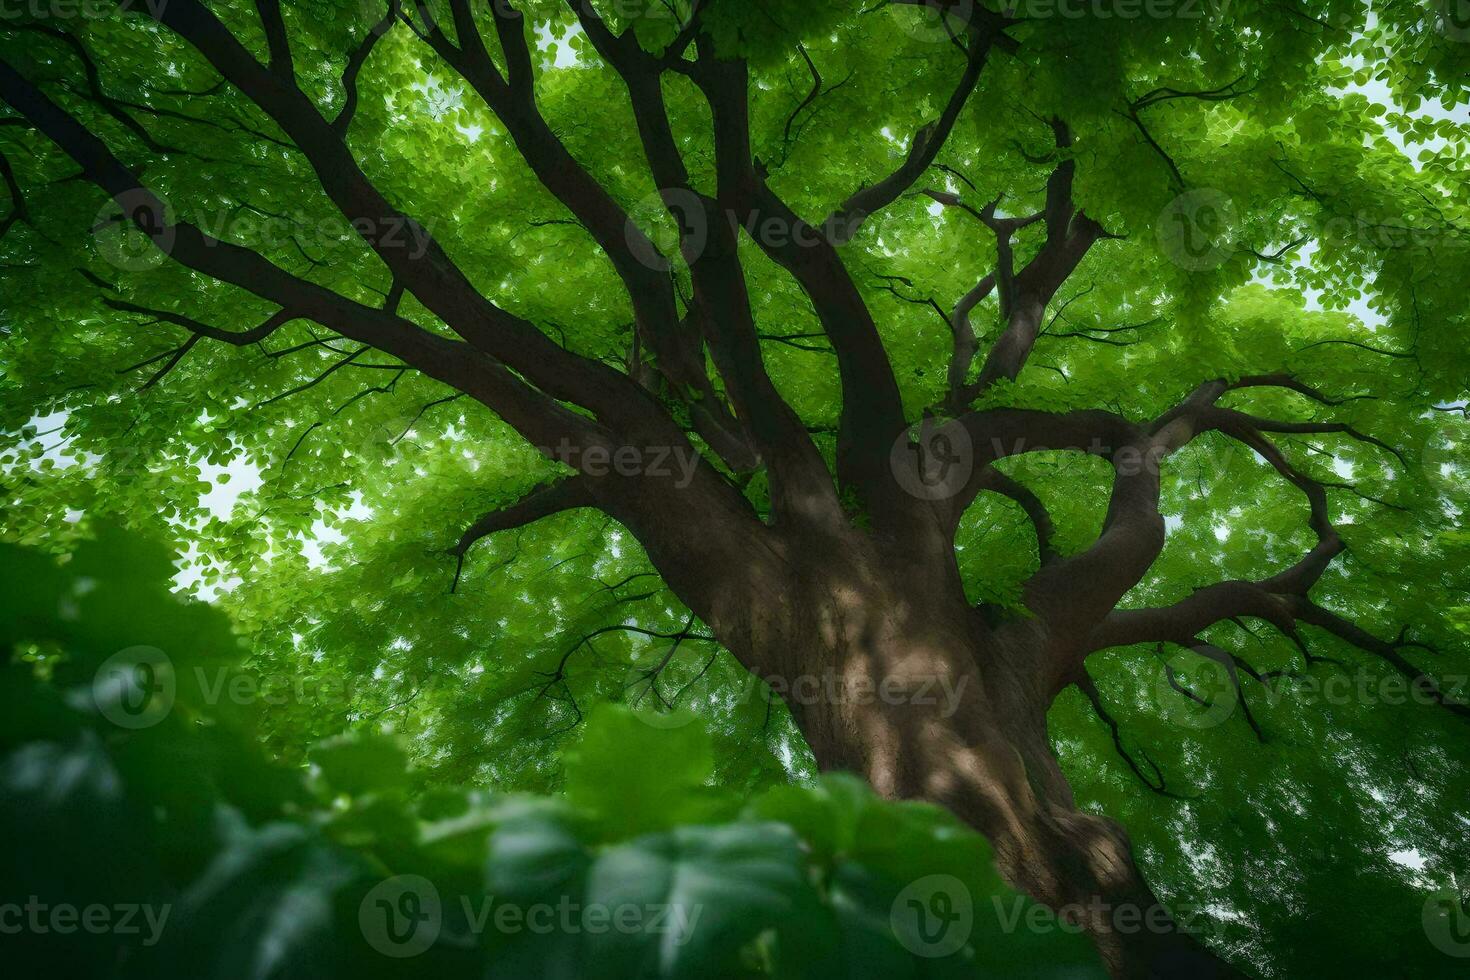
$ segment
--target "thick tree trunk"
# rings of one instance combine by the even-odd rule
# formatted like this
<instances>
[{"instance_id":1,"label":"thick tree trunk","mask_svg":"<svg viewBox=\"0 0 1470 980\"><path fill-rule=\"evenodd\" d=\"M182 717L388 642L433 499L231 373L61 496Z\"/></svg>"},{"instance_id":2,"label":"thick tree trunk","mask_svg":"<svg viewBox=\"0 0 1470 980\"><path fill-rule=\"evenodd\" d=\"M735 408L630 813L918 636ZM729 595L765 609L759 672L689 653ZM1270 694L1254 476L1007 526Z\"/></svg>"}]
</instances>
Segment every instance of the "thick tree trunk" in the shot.
<instances>
[{"instance_id":1,"label":"thick tree trunk","mask_svg":"<svg viewBox=\"0 0 1470 980\"><path fill-rule=\"evenodd\" d=\"M821 768L859 773L887 798L925 800L944 805L989 838L1002 876L1023 892L1087 926L1112 973L1119 977L1223 977L1240 975L1177 926L1140 877L1125 831L1112 820L1079 811L1046 736L1046 710L1061 683L1047 665L1052 662L1041 628L992 632L964 602L956 570L941 563L914 564L913 550L877 555L860 546L805 550L790 591L782 597L784 636L765 634L763 639L781 646L757 657L774 687L785 697Z\"/></svg>"}]
</instances>

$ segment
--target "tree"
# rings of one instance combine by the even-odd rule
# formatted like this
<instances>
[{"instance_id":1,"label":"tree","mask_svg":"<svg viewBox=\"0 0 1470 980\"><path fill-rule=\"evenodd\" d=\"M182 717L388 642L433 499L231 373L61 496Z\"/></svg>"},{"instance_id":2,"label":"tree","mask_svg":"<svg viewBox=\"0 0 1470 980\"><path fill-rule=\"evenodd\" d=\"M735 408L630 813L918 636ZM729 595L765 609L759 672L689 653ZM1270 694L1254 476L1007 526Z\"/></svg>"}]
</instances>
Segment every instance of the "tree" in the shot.
<instances>
[{"instance_id":1,"label":"tree","mask_svg":"<svg viewBox=\"0 0 1470 980\"><path fill-rule=\"evenodd\" d=\"M1470 712L1442 650L1462 641L1457 434L1463 410L1466 248L1462 122L1414 112L1423 97L1462 107L1470 53L1451 9L1342 3L1001 8L953 0L898 0L874 11L839 3L553 3L221 4L168 0L97 19L8 21L0 84L6 187L7 411L21 422L65 408L67 432L102 457L128 446L139 462L93 484L97 509L110 482L179 522L200 514L173 491L208 463L244 455L271 474L253 521L205 523L196 537L228 574L269 578L317 517L371 491L379 567L351 581L375 593L374 608L295 610L296 624L329 620L377 650L349 664L368 673L387 659L381 637L458 600L488 539L558 521L579 544L631 544L579 512L599 512L627 531L682 610L682 627L589 621L670 596L603 581L567 613L579 633L552 658L493 672L503 691L522 685L579 720L573 671L604 634L633 632L672 644L638 679L652 692L685 643L711 641L785 701L819 768L858 772L884 797L940 802L989 838L1006 879L1047 905L1088 905L1087 925L1117 976L1171 969L1231 970L1181 930L1120 934L1099 908L1158 906L1118 822L1077 806L1048 731L1048 711L1080 691L1137 777L1159 796L1178 795L1159 766L1125 741L1092 668L1112 651L1157 652L1168 689L1207 713L1222 704L1265 740L1245 693L1348 656L1401 675L1416 698L1460 724ZM477 639L447 629L402 696L411 697ZM451 531L429 520L480 495L500 499ZM417 456L400 455L437 413L459 413ZM1283 659L1262 670L1238 651L1243 630ZM300 597L258 596L256 627ZM1201 694L1186 674L1202 670L1222 689ZM18 497L54 517L55 495Z\"/></svg>"},{"instance_id":2,"label":"tree","mask_svg":"<svg viewBox=\"0 0 1470 980\"><path fill-rule=\"evenodd\" d=\"M219 610L172 593L169 549L103 524L64 561L35 550L0 544L0 634L16 657L4 667L5 725L0 735L0 829L22 845L7 849L6 952L17 962L45 962L78 977L260 976L281 980L376 977L581 976L590 964L607 980L780 976L1098 978L1106 975L1089 941L1001 883L983 838L938 806L881 800L855 776L835 773L806 785L774 785L755 795L708 783L714 755L704 731L650 727L623 705L601 705L567 750L564 791L553 797L488 793L479 787L427 782L408 763L403 741L383 732L344 732L310 746L311 770L268 758L253 734L272 709L266 699L217 698L187 678L201 670L233 688L254 680L238 663L243 648ZM907 904L937 883L966 921L934 932ZM1015 918L1041 918L1046 930L1018 931L972 907L989 899Z\"/></svg>"}]
</instances>

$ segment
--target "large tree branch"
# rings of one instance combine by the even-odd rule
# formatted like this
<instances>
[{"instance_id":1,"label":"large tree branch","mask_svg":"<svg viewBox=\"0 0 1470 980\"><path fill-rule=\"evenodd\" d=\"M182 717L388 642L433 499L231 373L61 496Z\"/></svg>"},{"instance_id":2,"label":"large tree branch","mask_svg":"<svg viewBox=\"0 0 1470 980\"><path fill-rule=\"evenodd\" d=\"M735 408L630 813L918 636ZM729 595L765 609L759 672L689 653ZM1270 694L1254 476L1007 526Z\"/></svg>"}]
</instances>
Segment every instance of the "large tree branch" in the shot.
<instances>
[{"instance_id":1,"label":"large tree branch","mask_svg":"<svg viewBox=\"0 0 1470 980\"><path fill-rule=\"evenodd\" d=\"M920 127L911 140L908 152L902 163L888 176L854 193L827 218L823 226L830 229L835 245L841 245L851 240L869 217L896 201L928 170L947 141L982 73L996 35L994 31L981 31L974 36L967 51L965 68L941 115L935 120Z\"/></svg>"},{"instance_id":2,"label":"large tree branch","mask_svg":"<svg viewBox=\"0 0 1470 980\"><path fill-rule=\"evenodd\" d=\"M979 411L971 410L947 424L961 430L973 464L967 478L946 503L948 523L953 529L978 492L987 489L991 479L989 465L997 460L1033 452L1065 450L1106 457L1116 448L1135 442L1144 434L1143 428L1121 416L1104 410L1085 410L1057 413L1026 409L1005 408Z\"/></svg>"},{"instance_id":3,"label":"large tree branch","mask_svg":"<svg viewBox=\"0 0 1470 980\"><path fill-rule=\"evenodd\" d=\"M1470 718L1470 705L1446 694L1435 681L1401 654L1405 648L1430 649L1424 644L1398 639L1391 641L1381 639L1351 621L1322 608L1304 596L1272 589L1269 579L1256 582L1238 581L1223 582L1201 589L1183 601L1167 607L1119 611L1109 615L1092 634L1088 646L1093 650L1139 643L1170 643L1195 651L1224 665L1238 693L1242 693L1234 668L1244 665L1257 681L1265 682L1268 675L1260 674L1229 653L1201 640L1197 634L1220 622L1256 618L1269 622L1294 642L1309 664L1330 659L1311 654L1297 628L1298 622L1315 626L1384 661L1431 701L1460 716ZM1259 736L1262 732L1246 708L1248 720Z\"/></svg>"},{"instance_id":4,"label":"large tree branch","mask_svg":"<svg viewBox=\"0 0 1470 980\"><path fill-rule=\"evenodd\" d=\"M1070 129L1059 120L1050 123L1058 151L1064 155L1048 177L1044 209L1033 216L1018 218L997 217L998 198L979 210L966 205L957 194L930 190L924 193L943 206L961 208L991 229L996 238L997 264L992 276L1000 303L1003 328L990 349L974 384L963 382L976 351L972 330L956 330L956 348L950 364L950 405L956 411L974 400L1000 379L1016 379L1040 336L1046 307L1098 240L1111 236L1096 222L1075 207L1072 194L1076 164L1070 153L1073 141ZM1047 235L1039 251L1019 272L1014 269L1013 238L1018 231L1042 221Z\"/></svg>"},{"instance_id":5,"label":"large tree branch","mask_svg":"<svg viewBox=\"0 0 1470 980\"><path fill-rule=\"evenodd\" d=\"M753 578L773 581L784 572L779 554L748 501L693 449L678 424L626 374L558 347L529 323L506 312L479 294L431 236L390 206L362 172L338 134L292 81L262 66L198 0L178 0L146 9L191 45L277 125L309 161L328 198L350 219L400 283L466 341L462 344L423 330L390 310L368 308L291 275L250 250L212 239L191 226L166 222L164 206L84 128L48 101L8 65L0 71L0 94L83 166L84 175L119 200L132 221L181 264L270 300L293 313L390 354L484 403L546 454L592 477L599 506L632 529L675 592L706 621L733 623L743 614L741 583ZM375 233L396 224L417 234L412 254ZM641 463L632 474L605 464L629 448L640 453ZM757 650L735 639L730 649L759 667ZM564 399L592 410L594 420L559 404Z\"/></svg>"},{"instance_id":6,"label":"large tree branch","mask_svg":"<svg viewBox=\"0 0 1470 980\"><path fill-rule=\"evenodd\" d=\"M649 238L552 130L537 106L524 15L506 0L491 5L497 36L508 65L509 77L503 76L484 45L468 0L451 0L458 46L441 31L424 3L417 3L424 25L419 34L441 59L462 77L505 125L521 156L544 187L567 208L604 251L627 290L640 336L655 356L655 367L668 382L672 393L687 405L696 430L734 470L749 470L757 464L743 432L709 378L699 334L682 326L667 262ZM606 43L595 14L588 7L584 20L594 41ZM658 157L666 172L683 172L676 150Z\"/></svg>"},{"instance_id":7,"label":"large tree branch","mask_svg":"<svg viewBox=\"0 0 1470 980\"><path fill-rule=\"evenodd\" d=\"M288 273L248 249L211 238L190 224L166 222L164 206L89 131L43 96L7 64L0 62L0 95L82 166L84 176L118 200L131 221L181 265L269 300L294 317L313 320L346 337L382 351L486 405L545 454L586 474L600 507L632 529L672 589L708 622L730 622L741 614L741 582L751 578L774 582L784 567L763 526L740 492L712 471L672 422L630 433L609 431L604 425L566 407L475 346L430 333L390 310L364 306ZM630 473L621 465L608 465L632 449L641 463ZM756 652L736 642L731 648L757 666Z\"/></svg>"},{"instance_id":8,"label":"large tree branch","mask_svg":"<svg viewBox=\"0 0 1470 980\"><path fill-rule=\"evenodd\" d=\"M266 36L270 70L288 79L294 79L294 70L288 35L279 0L254 0Z\"/></svg>"},{"instance_id":9,"label":"large tree branch","mask_svg":"<svg viewBox=\"0 0 1470 980\"><path fill-rule=\"evenodd\" d=\"M1229 384L1219 381L1203 385L1155 425L1161 430L1184 425L1192 431L1216 430L1247 445L1307 497L1310 525L1318 541L1302 558L1279 573L1255 581L1231 580L1210 585L1171 606L1111 611L1096 625L1080 648L1080 656L1105 647L1147 642L1173 642L1188 645L1192 637L1220 621L1253 618L1265 620L1301 645L1295 626L1296 619L1344 631L1343 623L1329 623L1307 596L1333 560L1345 550L1342 539L1330 518L1327 489L1340 484L1327 484L1299 470L1263 432L1268 431L1297 431L1301 425L1347 434L1398 455L1396 450L1339 423L1294 423L1263 419L1214 405L1224 391L1269 385L1299 391L1325 404L1339 402L1287 375L1251 376ZM1358 630L1346 639L1381 656L1386 646Z\"/></svg>"},{"instance_id":10,"label":"large tree branch","mask_svg":"<svg viewBox=\"0 0 1470 980\"><path fill-rule=\"evenodd\" d=\"M836 353L843 394L838 437L838 479L858 492L875 512L898 506L887 461L889 448L903 429L904 419L898 385L872 315L830 238L801 219L771 189L755 166L750 150L748 72L744 62L719 58L710 42L699 39L699 61L686 68L710 104L714 120L721 209L734 214L766 254L793 275L806 294ZM782 232L769 235L762 229L777 226Z\"/></svg>"},{"instance_id":11,"label":"large tree branch","mask_svg":"<svg viewBox=\"0 0 1470 980\"><path fill-rule=\"evenodd\" d=\"M552 397L587 406L616 428L633 431L670 428L671 424L626 376L591 358L585 358L559 347L528 321L512 315L481 295L422 225L393 207L365 176L342 139L293 81L261 65L199 0L179 0L147 8L147 12L196 48L227 80L249 98L286 133L311 163L324 191L400 282L404 283L424 305L471 344L517 370ZM413 235L419 248L406 249L400 236L405 228Z\"/></svg>"},{"instance_id":12,"label":"large tree branch","mask_svg":"<svg viewBox=\"0 0 1470 980\"><path fill-rule=\"evenodd\" d=\"M1019 43L1004 33L1004 29L1024 22L1025 18L1017 16L1013 13L998 13L973 0L886 0L890 5L923 7L944 16L947 25L952 22L959 23L962 31L971 34L987 33L993 35L994 43L1002 49L1013 53L1019 49Z\"/></svg>"},{"instance_id":13,"label":"large tree branch","mask_svg":"<svg viewBox=\"0 0 1470 980\"><path fill-rule=\"evenodd\" d=\"M1340 423L1291 423L1259 418L1215 405L1226 391L1269 385L1300 391L1324 401L1322 394L1286 376L1256 376L1230 383L1219 379L1198 386L1185 400L1117 447L1098 452L1111 458L1115 471L1113 491L1101 535L1091 547L1038 572L1026 585L1026 603L1053 626L1079 658L1122 635L1184 643L1211 621L1208 617L1234 605L1233 616L1259 616L1290 632L1290 622L1279 595L1305 595L1344 546L1328 514L1327 485L1298 470L1263 433L1267 431L1338 431L1374 445L1384 445ZM1202 432L1218 431L1249 446L1303 493L1310 507L1309 524L1319 540L1302 559L1278 574L1257 582L1227 582L1200 592L1176 606L1161 610L1112 611L1118 600L1144 577L1163 547L1164 531L1159 505L1163 460Z\"/></svg>"},{"instance_id":14,"label":"large tree branch","mask_svg":"<svg viewBox=\"0 0 1470 980\"><path fill-rule=\"evenodd\" d=\"M963 411L969 400L965 395L968 373L978 350L979 341L972 322L973 310L994 291L997 279L995 274L991 273L982 278L974 287L959 300L948 316L952 337L952 351L947 370L947 405L950 411L957 413Z\"/></svg>"},{"instance_id":15,"label":"large tree branch","mask_svg":"<svg viewBox=\"0 0 1470 980\"><path fill-rule=\"evenodd\" d=\"M1055 527L1049 511L1041 500L1025 485L997 469L991 467L986 470L981 486L981 490L993 492L1010 499L1020 506L1035 529L1040 564L1044 566L1059 560L1060 556L1053 546Z\"/></svg>"},{"instance_id":16,"label":"large tree branch","mask_svg":"<svg viewBox=\"0 0 1470 980\"><path fill-rule=\"evenodd\" d=\"M193 226L167 222L164 206L86 129L47 99L11 67L0 62L0 95L82 166L84 176L118 200L133 223L185 267L249 291L291 312L391 355L487 405L548 456L565 462L592 478L600 507L632 529L672 588L707 622L732 622L742 614L737 581L782 575L781 558L747 500L696 453L677 424L626 375L557 347L530 324L499 309L479 295L433 240L425 235L413 258L366 230L363 238L384 260L396 279L467 341L460 343L421 329L391 310L369 308L287 273L256 252L209 237ZM307 157L329 197L346 216L398 216L361 172L339 136L294 84L260 65L197 0L180 0L148 9L189 42L273 120ZM640 451L642 464L632 474L606 464L620 450ZM594 420L559 404L563 396L597 413ZM757 665L756 651L732 640L732 650Z\"/></svg>"},{"instance_id":17,"label":"large tree branch","mask_svg":"<svg viewBox=\"0 0 1470 980\"><path fill-rule=\"evenodd\" d=\"M29 222L29 213L23 192L9 160L4 154L0 152L0 177L4 182L10 198L10 209L4 219L0 219L0 240L4 237L17 222Z\"/></svg>"},{"instance_id":18,"label":"large tree branch","mask_svg":"<svg viewBox=\"0 0 1470 980\"><path fill-rule=\"evenodd\" d=\"M1227 385L1227 391L1267 387L1276 387L1297 392L1323 405L1330 406L1338 406L1351 401L1374 397L1365 395L1342 397L1333 397L1287 373L1276 373L1272 374L1243 376Z\"/></svg>"},{"instance_id":19,"label":"large tree branch","mask_svg":"<svg viewBox=\"0 0 1470 980\"><path fill-rule=\"evenodd\" d=\"M450 552L456 557L457 564L451 592L455 591L460 580L466 555L477 542L497 532L523 527L549 516L577 508L595 506L595 499L585 477L572 477L541 484L510 504L485 513L466 528Z\"/></svg>"},{"instance_id":20,"label":"large tree branch","mask_svg":"<svg viewBox=\"0 0 1470 980\"><path fill-rule=\"evenodd\" d=\"M1087 644L1089 651L1146 642L1166 642L1186 644L1197 634L1222 621L1239 618L1256 618L1270 623L1288 635L1294 631L1294 621L1289 598L1278 593L1262 582L1231 580L1217 583L1198 590L1171 606L1118 610L1111 613L1092 631Z\"/></svg>"},{"instance_id":21,"label":"large tree branch","mask_svg":"<svg viewBox=\"0 0 1470 980\"><path fill-rule=\"evenodd\" d=\"M1408 680L1415 689L1458 716L1470 719L1470 705L1461 700L1451 700L1435 681L1405 658L1400 651L1409 647L1425 648L1424 644L1405 642L1401 637L1394 641L1382 640L1354 623L1303 598L1297 598L1293 604L1294 614L1303 622L1327 631L1361 650L1379 658Z\"/></svg>"},{"instance_id":22,"label":"large tree branch","mask_svg":"<svg viewBox=\"0 0 1470 980\"><path fill-rule=\"evenodd\" d=\"M344 336L371 345L480 400L533 441L548 446L566 440L604 439L600 428L522 382L501 365L468 346L439 337L390 312L359 304L316 284L295 277L249 249L215 239L189 224L167 222L165 205L110 153L100 140L27 81L7 63L0 60L0 96L82 167L83 175L116 200L126 219L181 265L222 282L237 286L277 305L287 315L317 321ZM190 326L195 333L210 334Z\"/></svg>"},{"instance_id":23,"label":"large tree branch","mask_svg":"<svg viewBox=\"0 0 1470 980\"><path fill-rule=\"evenodd\" d=\"M683 236L682 250L689 265L694 292L690 319L699 327L739 414L771 472L773 510L779 521L785 514L826 523L837 519L836 498L826 466L799 417L772 383L764 363L739 251L738 233L725 218L720 200L700 193L693 187L668 119L660 78L665 68L662 60L646 53L631 31L615 36L585 2L569 1L599 53L619 73L627 89L650 170ZM717 192L723 197L750 165L748 120L739 118L739 104L716 137Z\"/></svg>"}]
</instances>

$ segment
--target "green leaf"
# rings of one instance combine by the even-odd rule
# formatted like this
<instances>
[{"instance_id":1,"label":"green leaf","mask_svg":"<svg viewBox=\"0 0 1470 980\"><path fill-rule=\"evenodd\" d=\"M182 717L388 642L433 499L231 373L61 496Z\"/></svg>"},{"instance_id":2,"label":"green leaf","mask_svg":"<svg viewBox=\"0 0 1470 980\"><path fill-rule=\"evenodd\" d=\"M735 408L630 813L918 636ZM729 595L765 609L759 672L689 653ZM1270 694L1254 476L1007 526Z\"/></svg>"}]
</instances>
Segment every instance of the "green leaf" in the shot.
<instances>
[{"instance_id":1,"label":"green leaf","mask_svg":"<svg viewBox=\"0 0 1470 980\"><path fill-rule=\"evenodd\" d=\"M356 796L369 793L403 788L408 783L407 756L399 739L389 735L360 732L354 732L328 739L314 746L309 755L310 761L320 768L322 779L335 792Z\"/></svg>"}]
</instances>

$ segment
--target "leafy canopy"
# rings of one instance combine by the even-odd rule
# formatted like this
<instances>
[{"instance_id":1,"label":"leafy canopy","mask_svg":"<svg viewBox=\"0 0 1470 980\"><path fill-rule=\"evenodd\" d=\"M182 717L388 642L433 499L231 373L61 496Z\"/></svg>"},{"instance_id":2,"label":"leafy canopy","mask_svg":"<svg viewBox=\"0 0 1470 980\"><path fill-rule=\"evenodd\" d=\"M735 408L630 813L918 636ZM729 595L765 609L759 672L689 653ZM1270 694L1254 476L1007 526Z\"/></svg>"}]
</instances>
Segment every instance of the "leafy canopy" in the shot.
<instances>
[{"instance_id":1,"label":"leafy canopy","mask_svg":"<svg viewBox=\"0 0 1470 980\"><path fill-rule=\"evenodd\" d=\"M706 638L619 524L579 510L477 544L458 575L452 548L469 521L557 472L502 421L436 382L375 355L338 368L352 349L299 322L256 346L201 343L149 385L188 336L161 317L100 304L100 296L237 330L269 316L267 304L129 244L111 206L49 142L0 115L0 148L16 197L0 248L4 536L65 554L108 517L159 532L185 554L183 580L230 609L258 677L320 674L345 682L345 697L289 697L257 718L260 737L287 762L344 728L405 735L420 779L541 791L563 787L618 835L637 827L665 833L648 865L697 849L671 825L720 813L691 764L652 744L671 781L645 798L606 784L592 798L552 752L601 701L631 702L682 734L667 704L708 720L713 781L740 795L810 774L810 761L782 706ZM1172 5L1167 16L1064 16L1021 8L1017 51L994 55L923 187L1019 215L1037 210L1058 151L1046 119L1068 120L1078 203L1108 231L1049 310L1047 329L1021 375L991 388L982 407L1095 408L1153 419L1205 379L1287 372L1343 401L1330 408L1278 389L1236 393L1232 405L1265 417L1344 421L1400 452L1337 434L1281 436L1293 464L1330 486L1331 515L1349 548L1314 590L1316 602L1391 638L1406 624L1422 664L1450 688L1466 670L1466 418L1470 202L1465 182L1468 43L1444 3L1237 2ZM1312 663L1286 639L1222 624L1208 638L1241 654L1258 674L1216 725L1182 724L1154 649L1113 650L1093 669L1115 730L1074 690L1053 708L1052 733L1081 801L1125 819L1160 894L1211 908L1220 934L1266 974L1302 975L1424 952L1426 976L1449 962L1426 948L1418 919L1426 892L1469 863L1462 806L1467 793L1463 722L1436 708L1377 695L1330 699L1271 672L1381 679L1392 672L1334 637L1311 632ZM67 23L81 51L45 20L0 24L3 55L127 158L179 216L369 306L392 292L392 279L325 198L308 162L185 42L141 16ZM360 73L349 146L377 187L412 211L481 288L569 348L626 367L633 344L629 301L606 257L529 171L498 118L402 24L380 37ZM751 59L755 151L773 186L801 214L817 217L894 167L921 126L939 114L964 63L940 21L913 6L770 0L712 5L706 27L717 48ZM1221 578L1258 579L1293 561L1312 544L1303 494L1255 452L1213 433L1170 460L1162 496L1169 543L1127 604L1163 605ZM995 239L960 210L915 193L875 217L842 252L883 334L910 420L944 401L951 335L943 314L996 264ZM658 243L674 242L674 224L658 203L623 88L560 2L521 3L534 28L538 101L558 135ZM740 246L770 374L831 459L839 404L838 374L809 302L746 236ZM1036 561L1033 527L1014 503L985 495L970 508L957 545L969 597L1013 609ZM377 3L287 3L297 81L329 116L344 105L343 68L383 12ZM1108 499L1105 467L1072 454L1036 453L1001 465L1037 492L1055 518L1057 550L1074 554L1097 536ZM695 184L710 188L714 165L707 106L684 78L665 78L664 95ZM652 52L670 44L687 5L597 4ZM211 6L261 59L268 45L252 3ZM1180 198L1208 202L1220 226L1179 228ZM973 317L982 340L995 338L1001 318L992 296ZM578 751L583 773L611 769L590 735ZM67 656L104 652L107 639L66 636ZM1204 260L1179 249L1190 231L1211 233ZM744 489L758 508L768 504L759 474ZM324 772L352 748L318 748ZM405 314L435 324L415 297L403 297ZM1040 243L1035 227L1016 237L1022 257ZM155 644L174 654L194 641L173 634Z\"/></svg>"}]
</instances>

